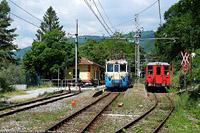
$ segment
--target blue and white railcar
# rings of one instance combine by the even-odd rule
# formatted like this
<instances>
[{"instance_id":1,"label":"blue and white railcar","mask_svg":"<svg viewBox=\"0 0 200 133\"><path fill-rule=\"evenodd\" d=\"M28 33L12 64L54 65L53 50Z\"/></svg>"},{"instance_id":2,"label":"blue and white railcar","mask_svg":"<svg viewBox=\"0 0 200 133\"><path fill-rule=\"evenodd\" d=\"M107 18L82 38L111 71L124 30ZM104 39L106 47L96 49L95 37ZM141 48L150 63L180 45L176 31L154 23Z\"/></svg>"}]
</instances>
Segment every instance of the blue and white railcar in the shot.
<instances>
[{"instance_id":1,"label":"blue and white railcar","mask_svg":"<svg viewBox=\"0 0 200 133\"><path fill-rule=\"evenodd\" d=\"M106 66L105 79L105 84L108 89L117 88L128 88L131 84L132 76L130 71L129 64L126 60L122 59L120 60L111 60L106 62Z\"/></svg>"}]
</instances>

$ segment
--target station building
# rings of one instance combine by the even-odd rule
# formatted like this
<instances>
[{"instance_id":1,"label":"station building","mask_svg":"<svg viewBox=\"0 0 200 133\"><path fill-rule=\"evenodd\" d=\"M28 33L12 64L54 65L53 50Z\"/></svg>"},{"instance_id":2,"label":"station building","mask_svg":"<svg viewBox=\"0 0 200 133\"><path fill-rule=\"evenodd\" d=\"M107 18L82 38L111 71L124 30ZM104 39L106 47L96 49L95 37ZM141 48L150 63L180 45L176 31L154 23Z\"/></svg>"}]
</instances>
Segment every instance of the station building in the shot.
<instances>
[{"instance_id":1,"label":"station building","mask_svg":"<svg viewBox=\"0 0 200 133\"><path fill-rule=\"evenodd\" d=\"M91 79L97 80L101 80L100 78L101 72L101 68L103 68L102 66L96 63L91 61L88 59L84 57L81 57L79 64L78 62L77 72L77 76L79 80L84 81L91 81ZM70 67L67 71L67 79L75 79L75 67Z\"/></svg>"}]
</instances>

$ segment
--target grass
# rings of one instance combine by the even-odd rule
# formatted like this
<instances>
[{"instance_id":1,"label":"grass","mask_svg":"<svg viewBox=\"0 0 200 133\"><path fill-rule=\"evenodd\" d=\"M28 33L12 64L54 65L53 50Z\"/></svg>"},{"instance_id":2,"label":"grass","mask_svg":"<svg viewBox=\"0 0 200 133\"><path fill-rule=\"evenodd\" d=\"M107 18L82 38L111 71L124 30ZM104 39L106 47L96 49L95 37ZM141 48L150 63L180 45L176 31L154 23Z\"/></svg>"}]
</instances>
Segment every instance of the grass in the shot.
<instances>
[{"instance_id":1,"label":"grass","mask_svg":"<svg viewBox=\"0 0 200 133\"><path fill-rule=\"evenodd\" d=\"M174 99L174 100L176 107L169 119L164 126L168 132L172 133L187 132L195 133L200 131L200 97L196 94L200 92L200 87L197 92L188 93L186 92L179 96L177 95Z\"/></svg>"},{"instance_id":2,"label":"grass","mask_svg":"<svg viewBox=\"0 0 200 133\"><path fill-rule=\"evenodd\" d=\"M34 90L40 88L54 87L58 87L54 85L49 82L43 82L41 85L37 86L28 86L27 90Z\"/></svg>"},{"instance_id":3,"label":"grass","mask_svg":"<svg viewBox=\"0 0 200 133\"><path fill-rule=\"evenodd\" d=\"M8 92L3 92L5 93L0 92L0 96L3 97L7 97L19 95L23 95L27 94L25 91L21 90L14 90L16 91Z\"/></svg>"}]
</instances>

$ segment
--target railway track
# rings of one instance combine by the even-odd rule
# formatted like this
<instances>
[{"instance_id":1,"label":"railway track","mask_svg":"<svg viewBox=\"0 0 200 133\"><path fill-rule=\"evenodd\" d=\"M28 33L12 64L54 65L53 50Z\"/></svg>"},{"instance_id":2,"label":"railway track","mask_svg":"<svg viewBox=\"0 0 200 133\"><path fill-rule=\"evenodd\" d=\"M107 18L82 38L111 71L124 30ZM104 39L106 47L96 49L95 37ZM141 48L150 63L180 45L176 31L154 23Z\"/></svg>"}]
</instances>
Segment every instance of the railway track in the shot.
<instances>
[{"instance_id":1,"label":"railway track","mask_svg":"<svg viewBox=\"0 0 200 133\"><path fill-rule=\"evenodd\" d=\"M72 132L83 132L88 131L94 122L101 113L117 98L120 94L121 93L106 93L108 94L103 94L103 96L102 96L96 100L92 103L83 108L69 116L59 122L46 130L45 132L57 131Z\"/></svg>"},{"instance_id":2,"label":"railway track","mask_svg":"<svg viewBox=\"0 0 200 133\"><path fill-rule=\"evenodd\" d=\"M74 93L66 92L68 93L64 93L49 97L45 98L43 98L36 100L24 103L11 106L10 106L0 109L0 118L10 115L23 111L36 107L50 103L66 98L74 96L80 94L78 93Z\"/></svg>"},{"instance_id":3,"label":"railway track","mask_svg":"<svg viewBox=\"0 0 200 133\"><path fill-rule=\"evenodd\" d=\"M147 120L145 121L149 121L147 117L151 115L152 115L151 118L157 117L156 116L157 113L162 113L166 111L161 112L163 111L161 111L162 105L164 103L158 103L158 99L156 95L154 94L155 99L155 103L151 108L138 118L134 120L117 130L115 133L131 132L135 131L134 130L133 128L136 127L140 127L140 124L139 126L137 125L141 123L139 122L145 119L145 117ZM166 95L165 95L170 102L171 104L171 108L170 110L164 118L156 127L157 128L154 128L152 132L155 133L159 131L169 117L173 111L175 107L175 106L172 100ZM156 113L153 116L153 112L157 109ZM141 124L141 126L143 126L146 124ZM155 124L154 122L153 124ZM132 126L134 125L134 127ZM138 126L135 126L136 125ZM148 131L149 133L149 130Z\"/></svg>"}]
</instances>

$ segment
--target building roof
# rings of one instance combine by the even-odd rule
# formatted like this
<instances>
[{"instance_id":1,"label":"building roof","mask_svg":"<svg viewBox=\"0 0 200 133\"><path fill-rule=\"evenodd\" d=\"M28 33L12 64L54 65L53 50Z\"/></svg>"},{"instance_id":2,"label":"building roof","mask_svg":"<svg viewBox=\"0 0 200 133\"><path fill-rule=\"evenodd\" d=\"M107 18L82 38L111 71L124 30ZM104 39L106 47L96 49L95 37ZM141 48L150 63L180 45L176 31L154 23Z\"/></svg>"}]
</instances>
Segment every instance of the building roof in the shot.
<instances>
[{"instance_id":1,"label":"building roof","mask_svg":"<svg viewBox=\"0 0 200 133\"><path fill-rule=\"evenodd\" d=\"M146 65L171 65L166 62L151 62Z\"/></svg>"},{"instance_id":2,"label":"building roof","mask_svg":"<svg viewBox=\"0 0 200 133\"><path fill-rule=\"evenodd\" d=\"M84 57L81 57L79 65L95 65L100 67L103 68L102 66L96 63L91 61L88 59Z\"/></svg>"}]
</instances>

